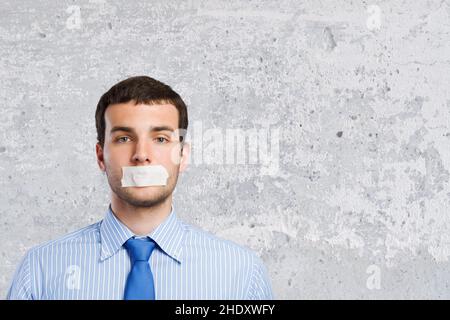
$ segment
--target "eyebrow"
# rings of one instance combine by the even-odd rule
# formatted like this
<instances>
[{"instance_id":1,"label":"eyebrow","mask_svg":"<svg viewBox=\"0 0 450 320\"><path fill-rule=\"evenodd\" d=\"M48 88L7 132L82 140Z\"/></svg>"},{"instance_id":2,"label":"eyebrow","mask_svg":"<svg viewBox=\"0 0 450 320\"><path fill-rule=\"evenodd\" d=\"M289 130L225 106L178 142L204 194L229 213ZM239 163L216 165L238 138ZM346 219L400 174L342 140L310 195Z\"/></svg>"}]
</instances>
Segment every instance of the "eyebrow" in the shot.
<instances>
[{"instance_id":1,"label":"eyebrow","mask_svg":"<svg viewBox=\"0 0 450 320\"><path fill-rule=\"evenodd\" d=\"M112 128L110 132L111 136L114 132L120 131L132 133L136 133L135 132L134 128L130 127L122 126L116 126ZM173 132L175 130L169 126L151 126L149 131L152 132L169 131Z\"/></svg>"}]
</instances>

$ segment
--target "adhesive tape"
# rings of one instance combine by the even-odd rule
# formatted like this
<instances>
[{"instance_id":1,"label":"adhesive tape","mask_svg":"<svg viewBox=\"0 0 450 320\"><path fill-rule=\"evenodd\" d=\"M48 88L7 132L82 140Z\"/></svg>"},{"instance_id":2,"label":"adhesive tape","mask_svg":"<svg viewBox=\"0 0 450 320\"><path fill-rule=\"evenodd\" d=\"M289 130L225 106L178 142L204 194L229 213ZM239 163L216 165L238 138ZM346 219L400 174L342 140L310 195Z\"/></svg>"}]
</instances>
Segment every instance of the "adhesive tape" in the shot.
<instances>
[{"instance_id":1,"label":"adhesive tape","mask_svg":"<svg viewBox=\"0 0 450 320\"><path fill-rule=\"evenodd\" d=\"M134 187L157 186L161 186L166 185L169 174L163 165L150 165L148 166L126 166L122 167L123 174L121 182L123 187Z\"/></svg>"}]
</instances>

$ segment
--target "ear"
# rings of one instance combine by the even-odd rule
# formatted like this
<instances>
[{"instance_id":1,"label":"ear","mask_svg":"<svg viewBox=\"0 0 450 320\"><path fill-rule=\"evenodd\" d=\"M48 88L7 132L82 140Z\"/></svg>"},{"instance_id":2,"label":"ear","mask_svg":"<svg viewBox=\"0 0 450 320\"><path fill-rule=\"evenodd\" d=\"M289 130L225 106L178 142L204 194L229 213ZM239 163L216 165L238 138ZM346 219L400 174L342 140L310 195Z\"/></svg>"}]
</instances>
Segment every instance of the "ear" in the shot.
<instances>
[{"instance_id":1,"label":"ear","mask_svg":"<svg viewBox=\"0 0 450 320\"><path fill-rule=\"evenodd\" d=\"M184 172L186 169L189 163L190 158L191 146L190 144L185 142L183 145L181 152L181 156L179 172Z\"/></svg>"},{"instance_id":2,"label":"ear","mask_svg":"<svg viewBox=\"0 0 450 320\"><path fill-rule=\"evenodd\" d=\"M104 162L104 156L103 149L99 143L97 143L96 146L96 156L98 165L101 171L105 172L106 170L106 168Z\"/></svg>"}]
</instances>

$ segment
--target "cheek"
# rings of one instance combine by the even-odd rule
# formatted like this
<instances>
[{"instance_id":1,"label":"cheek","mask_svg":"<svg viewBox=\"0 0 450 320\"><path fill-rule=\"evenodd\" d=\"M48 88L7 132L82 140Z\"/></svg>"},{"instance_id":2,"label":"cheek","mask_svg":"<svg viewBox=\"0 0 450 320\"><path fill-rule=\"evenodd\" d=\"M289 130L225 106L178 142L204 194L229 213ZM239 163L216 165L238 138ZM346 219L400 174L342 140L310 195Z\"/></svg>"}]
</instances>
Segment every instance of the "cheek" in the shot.
<instances>
[{"instance_id":1,"label":"cheek","mask_svg":"<svg viewBox=\"0 0 450 320\"><path fill-rule=\"evenodd\" d=\"M125 165L129 163L130 156L128 151L123 148L120 150L112 148L105 150L104 159L106 164L113 167L120 166L123 164Z\"/></svg>"},{"instance_id":2,"label":"cheek","mask_svg":"<svg viewBox=\"0 0 450 320\"><path fill-rule=\"evenodd\" d=\"M162 165L169 171L173 171L175 165L172 160L172 158L169 153L169 155L167 155L165 154L164 156L157 159L157 163L158 163Z\"/></svg>"},{"instance_id":3,"label":"cheek","mask_svg":"<svg viewBox=\"0 0 450 320\"><path fill-rule=\"evenodd\" d=\"M180 152L178 146L174 144L169 144L171 145L159 146L154 148L152 153L154 159L159 160L169 161L173 156L171 155L175 154L175 155Z\"/></svg>"},{"instance_id":4,"label":"cheek","mask_svg":"<svg viewBox=\"0 0 450 320\"><path fill-rule=\"evenodd\" d=\"M164 154L162 158L164 159L164 164L165 164L170 168L178 168L181 158L181 150L179 146L173 146L167 150Z\"/></svg>"},{"instance_id":5,"label":"cheek","mask_svg":"<svg viewBox=\"0 0 450 320\"><path fill-rule=\"evenodd\" d=\"M152 150L149 151L150 153L151 158L153 158L153 160L162 160L166 158L167 151L165 148L157 147L153 147Z\"/></svg>"}]
</instances>

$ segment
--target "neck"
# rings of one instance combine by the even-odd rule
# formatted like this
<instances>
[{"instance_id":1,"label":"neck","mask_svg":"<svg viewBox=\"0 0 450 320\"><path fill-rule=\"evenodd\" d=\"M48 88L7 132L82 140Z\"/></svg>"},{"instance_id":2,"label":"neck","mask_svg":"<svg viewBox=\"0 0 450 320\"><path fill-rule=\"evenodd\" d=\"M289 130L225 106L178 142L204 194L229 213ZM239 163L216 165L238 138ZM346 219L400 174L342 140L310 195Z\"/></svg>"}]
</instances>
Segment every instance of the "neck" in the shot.
<instances>
[{"instance_id":1,"label":"neck","mask_svg":"<svg viewBox=\"0 0 450 320\"><path fill-rule=\"evenodd\" d=\"M172 194L163 202L152 207L137 207L125 202L112 192L111 203L111 208L116 217L135 234L141 236L147 235L157 228L169 215L171 211L172 201Z\"/></svg>"}]
</instances>

